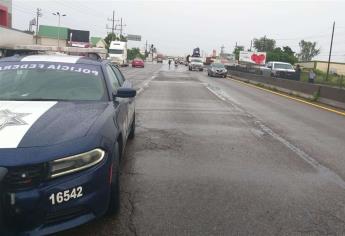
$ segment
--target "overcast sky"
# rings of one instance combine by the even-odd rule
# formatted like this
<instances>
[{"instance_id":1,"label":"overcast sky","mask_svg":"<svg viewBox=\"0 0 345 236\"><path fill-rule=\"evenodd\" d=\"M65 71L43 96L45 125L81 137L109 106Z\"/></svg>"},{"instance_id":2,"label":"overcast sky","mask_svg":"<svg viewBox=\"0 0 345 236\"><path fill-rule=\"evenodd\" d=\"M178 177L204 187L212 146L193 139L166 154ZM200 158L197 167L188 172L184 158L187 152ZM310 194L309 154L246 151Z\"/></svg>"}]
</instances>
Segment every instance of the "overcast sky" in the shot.
<instances>
[{"instance_id":1,"label":"overcast sky","mask_svg":"<svg viewBox=\"0 0 345 236\"><path fill-rule=\"evenodd\" d=\"M333 53L333 61L345 62L345 1L247 1L217 1L213 0L203 1L140 1L128 0L124 1L80 0L13 0L13 27L27 30L29 22L35 15L36 8L42 8L43 15L40 19L40 24L57 25L57 17L52 15L52 12L59 11L68 16L61 18L61 25L72 29L91 30L91 36L105 36L107 32L106 25L111 26L111 22L106 20L112 16L112 10L115 10L115 19L122 17L126 26L123 31L128 34L137 34L142 36L142 43L129 42L131 47L136 46L143 47L146 40L155 45L160 52L171 55L184 55L192 53L192 49L198 46L206 53L210 54L214 48L218 53L223 44L227 52L232 52L236 43L249 48L251 39L264 36L275 39L278 46L289 46L298 53L299 49L298 43L301 39L316 41L321 48L321 53L318 59L326 60L328 54L333 20L336 24Z\"/></svg>"}]
</instances>

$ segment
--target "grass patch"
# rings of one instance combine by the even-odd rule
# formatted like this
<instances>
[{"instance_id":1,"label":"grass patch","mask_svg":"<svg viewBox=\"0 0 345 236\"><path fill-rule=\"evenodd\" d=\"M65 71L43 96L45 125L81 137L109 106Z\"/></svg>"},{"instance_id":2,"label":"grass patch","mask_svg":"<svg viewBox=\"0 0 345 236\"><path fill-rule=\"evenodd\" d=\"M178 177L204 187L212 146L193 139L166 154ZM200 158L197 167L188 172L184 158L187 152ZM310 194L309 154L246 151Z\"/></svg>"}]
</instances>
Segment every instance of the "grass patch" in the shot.
<instances>
[{"instance_id":1,"label":"grass patch","mask_svg":"<svg viewBox=\"0 0 345 236\"><path fill-rule=\"evenodd\" d=\"M316 78L314 82L314 83L319 84L327 85L336 87L345 88L345 80L344 76L334 75L329 75L328 80L326 80L326 73L325 73L321 71L317 70L315 71L316 75ZM304 71L301 73L301 77L300 81L308 83L308 76L309 72L308 71Z\"/></svg>"},{"instance_id":2,"label":"grass patch","mask_svg":"<svg viewBox=\"0 0 345 236\"><path fill-rule=\"evenodd\" d=\"M315 102L318 101L319 97L320 99L320 87L315 93L314 91L313 98L312 96L311 101Z\"/></svg>"}]
</instances>

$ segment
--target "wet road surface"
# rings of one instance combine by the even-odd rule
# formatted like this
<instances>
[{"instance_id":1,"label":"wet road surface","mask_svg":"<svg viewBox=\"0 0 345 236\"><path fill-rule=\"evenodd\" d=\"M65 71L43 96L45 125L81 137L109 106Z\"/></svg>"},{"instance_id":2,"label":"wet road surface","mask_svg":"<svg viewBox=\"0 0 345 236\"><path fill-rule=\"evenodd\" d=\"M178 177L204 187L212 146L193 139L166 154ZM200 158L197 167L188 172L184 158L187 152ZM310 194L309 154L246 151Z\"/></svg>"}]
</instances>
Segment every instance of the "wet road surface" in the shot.
<instances>
[{"instance_id":1,"label":"wet road surface","mask_svg":"<svg viewBox=\"0 0 345 236\"><path fill-rule=\"evenodd\" d=\"M189 72L183 65L176 69L168 70L167 65L157 65L147 64L145 69L124 68L123 72L127 79L132 80L135 88L140 92L137 98L137 129L136 138L128 144L122 165L121 184L121 204L120 214L114 218L105 217L75 229L63 233L60 235L342 235L345 231L345 118L338 115L283 98L227 79L208 78L205 72Z\"/></svg>"}]
</instances>

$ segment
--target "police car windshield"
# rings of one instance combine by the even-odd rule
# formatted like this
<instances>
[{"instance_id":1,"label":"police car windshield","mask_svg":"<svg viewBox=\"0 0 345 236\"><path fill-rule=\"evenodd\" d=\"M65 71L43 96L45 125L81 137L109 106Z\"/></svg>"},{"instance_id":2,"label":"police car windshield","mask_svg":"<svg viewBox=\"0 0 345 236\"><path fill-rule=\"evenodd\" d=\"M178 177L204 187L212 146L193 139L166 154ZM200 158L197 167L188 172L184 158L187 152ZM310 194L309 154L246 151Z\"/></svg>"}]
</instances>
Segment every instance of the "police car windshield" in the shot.
<instances>
[{"instance_id":1,"label":"police car windshield","mask_svg":"<svg viewBox=\"0 0 345 236\"><path fill-rule=\"evenodd\" d=\"M93 101L104 100L106 97L106 91L103 78L101 76L100 70L99 66L77 64L59 63L45 63L37 62L31 63L19 62L4 62L0 64L0 100L23 100L27 101L44 100L84 101L82 100Z\"/></svg>"}]
</instances>

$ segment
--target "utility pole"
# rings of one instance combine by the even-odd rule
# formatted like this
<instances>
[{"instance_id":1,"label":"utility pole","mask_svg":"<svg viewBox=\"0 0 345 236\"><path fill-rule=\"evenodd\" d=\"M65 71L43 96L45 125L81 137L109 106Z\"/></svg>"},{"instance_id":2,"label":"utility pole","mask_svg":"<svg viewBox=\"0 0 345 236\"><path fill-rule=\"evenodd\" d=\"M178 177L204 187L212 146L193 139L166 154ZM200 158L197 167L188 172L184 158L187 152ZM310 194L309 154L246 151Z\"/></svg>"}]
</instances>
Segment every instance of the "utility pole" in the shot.
<instances>
[{"instance_id":1,"label":"utility pole","mask_svg":"<svg viewBox=\"0 0 345 236\"><path fill-rule=\"evenodd\" d=\"M116 27L115 22L119 20L115 20L115 12L113 9L113 13L112 18L110 18L106 19L112 23L112 27L110 28L108 26L106 27L107 29L111 29L111 32L113 36L115 33ZM111 39L114 40L114 38Z\"/></svg>"},{"instance_id":2,"label":"utility pole","mask_svg":"<svg viewBox=\"0 0 345 236\"><path fill-rule=\"evenodd\" d=\"M329 56L327 69L326 80L327 82L329 75L330 63L331 59L332 49L333 44L334 32L335 26L335 22L334 20L333 25L331 40L330 47Z\"/></svg>"},{"instance_id":3,"label":"utility pole","mask_svg":"<svg viewBox=\"0 0 345 236\"><path fill-rule=\"evenodd\" d=\"M264 36L263 45L263 52L266 52L266 35Z\"/></svg>"},{"instance_id":4,"label":"utility pole","mask_svg":"<svg viewBox=\"0 0 345 236\"><path fill-rule=\"evenodd\" d=\"M250 51L249 49L250 53L252 50L252 46L253 40L251 40L250 47Z\"/></svg>"},{"instance_id":5,"label":"utility pole","mask_svg":"<svg viewBox=\"0 0 345 236\"><path fill-rule=\"evenodd\" d=\"M122 18L121 16L120 25L120 35L122 36L123 29Z\"/></svg>"},{"instance_id":6,"label":"utility pole","mask_svg":"<svg viewBox=\"0 0 345 236\"><path fill-rule=\"evenodd\" d=\"M112 24L112 34L114 34L115 24L115 11L113 10Z\"/></svg>"},{"instance_id":7,"label":"utility pole","mask_svg":"<svg viewBox=\"0 0 345 236\"><path fill-rule=\"evenodd\" d=\"M127 25L122 23L122 21L123 23L122 18L120 18L120 38L123 34L123 27L127 26Z\"/></svg>"},{"instance_id":8,"label":"utility pole","mask_svg":"<svg viewBox=\"0 0 345 236\"><path fill-rule=\"evenodd\" d=\"M38 33L39 21L39 17L42 17L42 13L40 12L43 11L39 8L37 8L36 13L36 44L38 44Z\"/></svg>"},{"instance_id":9,"label":"utility pole","mask_svg":"<svg viewBox=\"0 0 345 236\"><path fill-rule=\"evenodd\" d=\"M114 34L114 33L115 27L114 29L115 25L115 11L113 11L113 26L111 28L111 33Z\"/></svg>"},{"instance_id":10,"label":"utility pole","mask_svg":"<svg viewBox=\"0 0 345 236\"><path fill-rule=\"evenodd\" d=\"M151 51L152 61L153 63L153 56L154 50L154 46L155 45L151 44Z\"/></svg>"},{"instance_id":11,"label":"utility pole","mask_svg":"<svg viewBox=\"0 0 345 236\"><path fill-rule=\"evenodd\" d=\"M222 54L226 53L224 51L225 46L223 44L221 47L221 54Z\"/></svg>"},{"instance_id":12,"label":"utility pole","mask_svg":"<svg viewBox=\"0 0 345 236\"><path fill-rule=\"evenodd\" d=\"M148 41L146 39L145 50L145 59L147 56L147 51Z\"/></svg>"}]
</instances>

